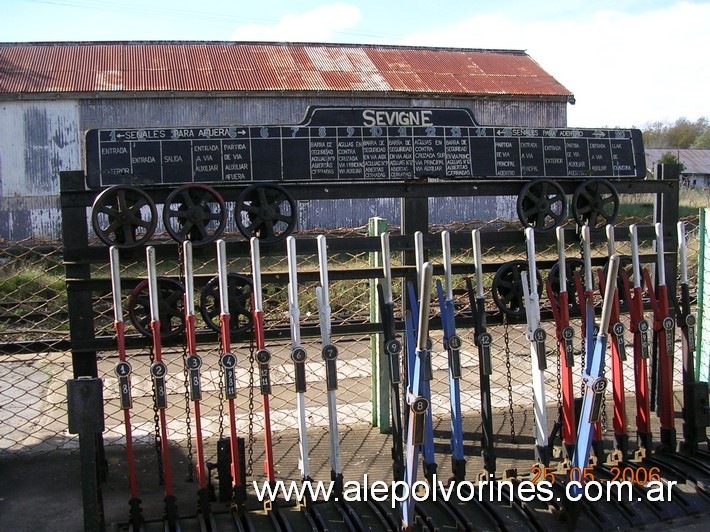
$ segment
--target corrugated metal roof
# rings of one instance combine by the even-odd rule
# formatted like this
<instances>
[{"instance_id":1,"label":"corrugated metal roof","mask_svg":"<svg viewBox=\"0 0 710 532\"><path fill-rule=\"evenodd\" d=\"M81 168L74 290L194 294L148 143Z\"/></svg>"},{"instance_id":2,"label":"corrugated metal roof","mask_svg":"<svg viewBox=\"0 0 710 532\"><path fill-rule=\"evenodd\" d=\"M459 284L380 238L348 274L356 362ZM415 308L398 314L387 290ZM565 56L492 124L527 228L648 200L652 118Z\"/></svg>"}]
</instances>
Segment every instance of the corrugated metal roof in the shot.
<instances>
[{"instance_id":1,"label":"corrugated metal roof","mask_svg":"<svg viewBox=\"0 0 710 532\"><path fill-rule=\"evenodd\" d=\"M359 45L224 42L216 43L175 42L119 42L115 43L18 43L0 44L0 93L11 94L57 92L174 91L271 91L394 92L465 95L510 95L552 98L573 101L573 95L522 51L514 51Z\"/></svg>"},{"instance_id":2,"label":"corrugated metal roof","mask_svg":"<svg viewBox=\"0 0 710 532\"><path fill-rule=\"evenodd\" d=\"M682 174L705 174L710 175L710 150L696 149L683 149L667 148L665 149L645 149L645 154L648 168L653 169L658 161L664 154L669 152L677 156L680 161L686 166Z\"/></svg>"}]
</instances>

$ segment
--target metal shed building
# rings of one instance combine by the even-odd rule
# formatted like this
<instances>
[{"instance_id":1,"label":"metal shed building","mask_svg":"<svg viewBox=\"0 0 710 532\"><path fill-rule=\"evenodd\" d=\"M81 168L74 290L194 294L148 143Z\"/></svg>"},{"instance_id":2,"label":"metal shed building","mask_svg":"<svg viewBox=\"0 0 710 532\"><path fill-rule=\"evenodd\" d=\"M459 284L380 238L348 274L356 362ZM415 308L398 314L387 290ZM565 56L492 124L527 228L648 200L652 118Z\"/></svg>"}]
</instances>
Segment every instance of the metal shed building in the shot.
<instances>
[{"instance_id":1,"label":"metal shed building","mask_svg":"<svg viewBox=\"0 0 710 532\"><path fill-rule=\"evenodd\" d=\"M575 102L572 94L523 51L319 44L210 42L110 42L102 43L22 43L0 44L0 238L15 241L27 238L58 239L60 232L58 201L59 171L82 169L83 131L93 128L115 128L273 124L293 124L301 121L309 105L338 106L462 107L470 109L480 124L549 127L566 127L566 104ZM314 204L298 213L302 225L328 227L356 223L377 214L389 217L395 204L361 204L327 210ZM498 207L482 198L474 202L464 197L448 205L459 217L483 219L500 214Z\"/></svg>"}]
</instances>

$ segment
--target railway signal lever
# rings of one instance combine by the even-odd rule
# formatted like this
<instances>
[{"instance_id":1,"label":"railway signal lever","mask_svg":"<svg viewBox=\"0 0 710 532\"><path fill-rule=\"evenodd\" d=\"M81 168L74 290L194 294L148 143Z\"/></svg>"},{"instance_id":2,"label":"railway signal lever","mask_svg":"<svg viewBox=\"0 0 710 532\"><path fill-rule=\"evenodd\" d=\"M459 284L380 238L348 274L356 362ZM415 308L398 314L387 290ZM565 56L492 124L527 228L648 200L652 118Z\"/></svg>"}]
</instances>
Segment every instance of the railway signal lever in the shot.
<instances>
[{"instance_id":1,"label":"railway signal lever","mask_svg":"<svg viewBox=\"0 0 710 532\"><path fill-rule=\"evenodd\" d=\"M644 268L643 272L654 315L653 324L654 336L656 340L658 372L658 403L661 423L660 436L661 449L669 451L676 451L676 436L674 406L673 383L674 335L675 321L670 315L668 289L666 283L664 241L662 224L655 223L657 260L657 284L655 291L648 271Z\"/></svg>"},{"instance_id":2,"label":"railway signal lever","mask_svg":"<svg viewBox=\"0 0 710 532\"><path fill-rule=\"evenodd\" d=\"M430 357L428 339L429 318L428 313L431 294L432 266L427 262L421 265L420 270L418 315L414 316L412 311L407 313L407 348L410 353L414 351L414 356L410 357L410 372L411 378L408 384L407 402L410 409L406 447L406 460L405 481L409 489L408 496L402 503L402 524L404 530L411 530L413 526L415 505L413 489L416 482L420 447L425 443L427 428L427 413L430 412L429 401L422 388L426 380L426 368ZM417 332L415 341L414 322L417 318Z\"/></svg>"},{"instance_id":3,"label":"railway signal lever","mask_svg":"<svg viewBox=\"0 0 710 532\"><path fill-rule=\"evenodd\" d=\"M619 257L613 254L610 258L600 323L593 349L588 355L582 378L587 390L583 399L577 434L577 442L572 461L572 480L577 482L571 486L571 493L575 501L579 501L580 494L583 490L581 474L589 464L594 428L599 421L601 408L608 381L604 376L604 362L607 344L607 336L611 314L611 310L619 265ZM579 504L571 504L567 499L565 507L570 512L570 517L574 520L579 513Z\"/></svg>"},{"instance_id":4,"label":"railway signal lever","mask_svg":"<svg viewBox=\"0 0 710 532\"><path fill-rule=\"evenodd\" d=\"M537 270L535 256L535 240L533 228L527 228L525 232L528 260L528 271L521 272L521 276L527 325L527 337L530 343L530 357L533 394L534 417L535 457L536 461L547 466L550 460L549 441L547 431L547 423L545 377L544 373L547 366L545 347L546 333L541 325L540 310L540 303L537 284Z\"/></svg>"},{"instance_id":5,"label":"railway signal lever","mask_svg":"<svg viewBox=\"0 0 710 532\"><path fill-rule=\"evenodd\" d=\"M618 282L615 280L611 310L610 323L608 332L612 339L610 346L611 350L611 361L614 411L613 424L616 445L609 457L610 461L626 460L628 452L628 437L626 423L625 390L624 386L623 363L626 359L625 342L624 338L625 326L621 321ZM609 258L615 254L615 241L614 228L610 223L606 229ZM599 269L598 272L600 290L603 296L606 290L604 274L603 269Z\"/></svg>"},{"instance_id":6,"label":"railway signal lever","mask_svg":"<svg viewBox=\"0 0 710 532\"><path fill-rule=\"evenodd\" d=\"M573 344L574 330L570 325L569 314L569 296L567 288L567 270L568 264L566 260L564 230L561 226L556 229L558 254L557 273L559 284L559 288L556 298L555 296L552 278L552 271L546 282L546 288L556 326L556 337L558 344L560 371L560 385L562 402L559 413L559 420L555 424L555 428L561 429L565 456L568 460L572 457L576 440L576 424L575 399L573 385L574 348ZM550 445L554 445L555 437L549 437Z\"/></svg>"},{"instance_id":7,"label":"railway signal lever","mask_svg":"<svg viewBox=\"0 0 710 532\"><path fill-rule=\"evenodd\" d=\"M689 291L685 222L678 222L677 226L678 236L678 249L681 275L680 296L678 303L677 324L681 332L681 343L683 362L683 435L684 440L680 448L682 452L692 455L696 453L698 444L707 441L706 429L710 424L710 408L708 404L708 383L696 380L695 375L695 360L694 353L696 349L696 317L691 312L690 289Z\"/></svg>"},{"instance_id":8,"label":"railway signal lever","mask_svg":"<svg viewBox=\"0 0 710 532\"><path fill-rule=\"evenodd\" d=\"M449 396L451 417L451 431L452 471L454 480L460 482L465 479L465 469L466 463L463 447L463 433L460 391L461 365L461 339L456 333L453 292L450 235L448 231L443 231L441 235L444 270L444 281L443 286L439 279L436 283L443 327L443 343L448 355Z\"/></svg>"},{"instance_id":9,"label":"railway signal lever","mask_svg":"<svg viewBox=\"0 0 710 532\"><path fill-rule=\"evenodd\" d=\"M492 409L490 387L490 377L492 373L491 353L492 335L487 331L482 261L480 229L472 229L472 244L475 269L475 292L471 279L467 278L466 283L470 306L474 321L474 343L478 349L479 359L479 376L481 399L482 433L482 444L483 471L481 476L487 479L496 472L496 458L493 440Z\"/></svg>"}]
</instances>

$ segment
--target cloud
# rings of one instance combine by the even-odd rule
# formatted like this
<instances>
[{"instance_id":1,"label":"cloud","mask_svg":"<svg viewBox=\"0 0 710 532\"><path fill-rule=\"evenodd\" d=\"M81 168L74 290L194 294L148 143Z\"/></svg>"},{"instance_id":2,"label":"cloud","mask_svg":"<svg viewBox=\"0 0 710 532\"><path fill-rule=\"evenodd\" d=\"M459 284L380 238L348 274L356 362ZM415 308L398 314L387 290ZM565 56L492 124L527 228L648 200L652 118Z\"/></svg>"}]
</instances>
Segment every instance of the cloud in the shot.
<instances>
[{"instance_id":1,"label":"cloud","mask_svg":"<svg viewBox=\"0 0 710 532\"><path fill-rule=\"evenodd\" d=\"M301 14L287 14L278 22L274 25L249 24L235 28L232 39L242 41L311 42L328 42L334 40L335 35L356 26L361 19L360 8L349 4L335 3L336 4L323 5Z\"/></svg>"},{"instance_id":2,"label":"cloud","mask_svg":"<svg viewBox=\"0 0 710 532\"><path fill-rule=\"evenodd\" d=\"M710 83L710 34L707 30L707 22L710 18L710 4L678 2L666 8L631 13L610 9L565 20L536 18L526 21L520 16L513 18L498 14L489 14L464 18L452 26L433 28L426 32L408 35L401 42L407 44L483 48L523 49L545 69L575 94L577 103L569 108L569 124L577 126L639 126L647 122L685 116L692 119L710 114L707 96Z\"/></svg>"}]
</instances>

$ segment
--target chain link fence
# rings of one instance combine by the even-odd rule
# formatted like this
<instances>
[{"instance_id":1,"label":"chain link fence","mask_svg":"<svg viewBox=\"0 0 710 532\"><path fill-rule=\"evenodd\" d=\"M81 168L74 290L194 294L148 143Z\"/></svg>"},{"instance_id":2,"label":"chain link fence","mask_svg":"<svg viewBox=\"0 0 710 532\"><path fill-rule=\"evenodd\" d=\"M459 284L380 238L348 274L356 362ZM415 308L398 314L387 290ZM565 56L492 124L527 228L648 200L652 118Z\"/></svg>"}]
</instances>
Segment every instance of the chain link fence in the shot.
<instances>
[{"instance_id":1,"label":"chain link fence","mask_svg":"<svg viewBox=\"0 0 710 532\"><path fill-rule=\"evenodd\" d=\"M77 438L66 433L66 380L72 377L72 356L68 348L69 332L61 246L43 242L1 243L0 259L0 454L54 451L79 448ZM529 411L532 399L530 347L523 324L505 323L488 327L493 337L491 389L492 403L501 421L495 433L516 437L533 435ZM333 338L338 348L338 422L343 425L367 424L373 420L373 370L369 334ZM235 342L231 350L237 357L236 429L247 441L249 462L256 462L262 454L259 440L264 423L253 342ZM186 447L190 463L195 423L184 367L185 345L171 345L162 351L168 370L168 440ZM295 431L297 422L293 364L290 357L290 340L267 341L271 354L271 431ZM220 347L218 343L197 345L203 361L201 419L204 439L218 438L229 433L220 366ZM156 423L149 369L152 353L147 338L144 347L126 353L132 367L133 439L148 446L155 443ZM371 296L369 279L335 280L331 277L330 289L333 322L340 324L362 324L370 321ZM125 446L125 434L114 367L119 358L116 351L98 352L98 375L104 380L105 446ZM306 407L309 428L328 428L324 366L318 337L304 337L303 346L308 352ZM282 281L264 285L264 307L267 330L289 327L285 257L265 257L262 266L264 274L280 272ZM478 381L478 357L471 330L459 326L458 334L463 338L461 396L464 420L480 418L480 391ZM448 427L449 411L447 356L442 344L441 331L432 331L433 351L432 409L438 426ZM559 369L553 322L543 323L548 334L546 383L548 404L553 407L560 402ZM129 259L121 264L121 278L127 280L122 291L127 336L140 334L127 315L132 291L130 287L145 277L145 262ZM96 336L115 335L111 292L93 292ZM299 282L299 293L302 327L318 328L314 281ZM484 263L501 263L526 258L522 232L519 241L482 250ZM483 233L519 228L501 220L430 227L432 234L444 230L469 233L471 228L480 227ZM330 271L369 267L370 253L340 253L329 256ZM698 258L698 218L688 218L688 259L692 269L689 282L695 296ZM459 318L471 317L464 275L454 275L455 308ZM195 258L194 271L201 287L218 273L215 260ZM183 273L179 261L166 260L158 264L159 274L180 281ZM229 271L251 276L249 257L229 257ZM317 255L298 255L298 273L318 271ZM326 232L328 239L368 236L366 226L352 229ZM537 260L552 263L558 258L555 244L537 248ZM487 310L497 312L491 293L493 273L484 275ZM472 249L454 250L453 263L473 264ZM633 395L633 362L630 356L624 366L627 393ZM109 279L110 271L108 264L94 264L91 279ZM581 257L579 243L567 242L567 257ZM394 283L395 309L401 309L402 283ZM584 353L580 352L574 373L579 390ZM594 244L593 257L607 258L606 244ZM647 217L617 220L619 226L652 221ZM631 255L627 242L617 242L617 254ZM428 260L440 264L441 254L431 249ZM575 346L580 347L579 318L572 320L577 332ZM430 316L439 315L438 301L433 297ZM676 385L680 387L680 360L675 361ZM544 288L541 293L543 311L550 308ZM207 460L215 461L215 449L209 446ZM296 234L300 238L314 238L318 232ZM643 253L650 253L651 242L643 242ZM402 264L401 259L393 254L393 268ZM605 429L611 432L610 407ZM627 352L631 352L631 337L627 335ZM205 322L198 318L198 328L206 329ZM542 269L543 280L550 273ZM397 235L398 227L388 228ZM240 237L231 233L227 239Z\"/></svg>"},{"instance_id":2,"label":"chain link fence","mask_svg":"<svg viewBox=\"0 0 710 532\"><path fill-rule=\"evenodd\" d=\"M708 381L710 377L710 251L710 209L701 209L698 233L699 258L697 262L698 270L697 285L698 293L698 326L699 330L698 355L696 359L696 379Z\"/></svg>"},{"instance_id":3,"label":"chain link fence","mask_svg":"<svg viewBox=\"0 0 710 532\"><path fill-rule=\"evenodd\" d=\"M0 453L15 451L28 451L40 447L46 450L62 449L66 442L64 435L66 426L64 380L71 377L71 357L66 351L68 347L69 329L61 245L55 242L31 241L10 242L2 241L0 245Z\"/></svg>"}]
</instances>

